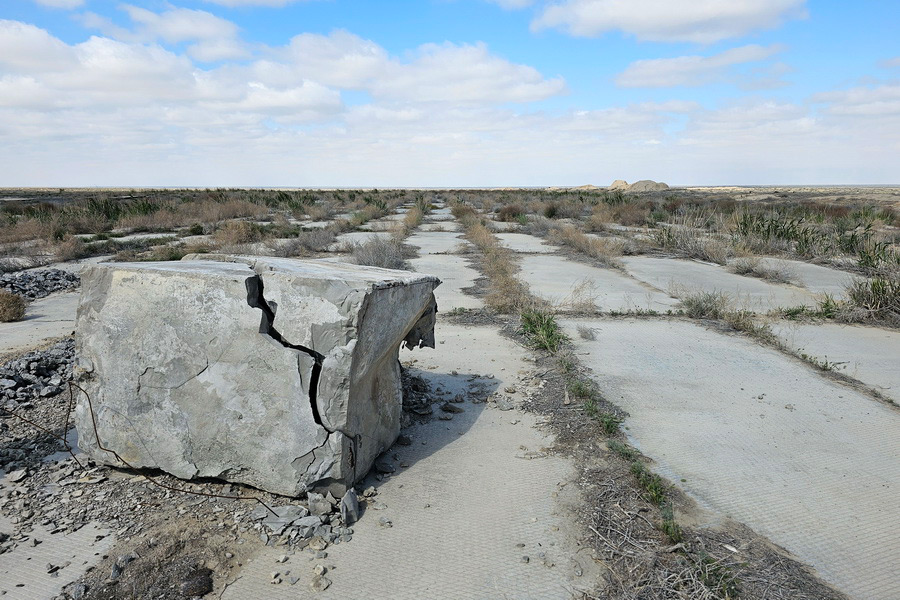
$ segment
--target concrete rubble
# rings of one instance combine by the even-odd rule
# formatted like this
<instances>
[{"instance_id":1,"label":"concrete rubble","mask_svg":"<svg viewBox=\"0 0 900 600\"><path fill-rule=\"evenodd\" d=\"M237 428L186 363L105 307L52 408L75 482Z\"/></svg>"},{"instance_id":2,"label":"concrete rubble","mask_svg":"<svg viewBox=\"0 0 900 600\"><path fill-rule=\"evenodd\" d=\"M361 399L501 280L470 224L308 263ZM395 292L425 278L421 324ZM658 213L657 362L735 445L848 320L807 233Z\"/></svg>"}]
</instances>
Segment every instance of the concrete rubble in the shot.
<instances>
[{"instance_id":1,"label":"concrete rubble","mask_svg":"<svg viewBox=\"0 0 900 600\"><path fill-rule=\"evenodd\" d=\"M400 344L434 347L434 289L441 281L429 275L313 260L210 255L189 257L180 262L103 264L89 267L82 273L82 297L76 324L77 380L86 393L80 395L75 413L80 448L99 462L122 466L113 452L134 467L158 468L182 479L214 477L294 497L311 490L343 497L349 487L367 473L375 460L399 435L402 398L398 351Z\"/></svg>"}]
</instances>

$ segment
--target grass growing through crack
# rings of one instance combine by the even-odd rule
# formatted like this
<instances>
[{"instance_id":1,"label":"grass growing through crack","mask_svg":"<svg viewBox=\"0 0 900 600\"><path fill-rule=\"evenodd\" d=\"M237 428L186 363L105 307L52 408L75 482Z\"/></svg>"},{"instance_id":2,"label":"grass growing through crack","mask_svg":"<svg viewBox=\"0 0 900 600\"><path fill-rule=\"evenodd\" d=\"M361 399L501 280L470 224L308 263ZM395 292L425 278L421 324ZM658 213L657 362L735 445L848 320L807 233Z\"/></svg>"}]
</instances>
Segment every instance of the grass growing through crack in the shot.
<instances>
[{"instance_id":1,"label":"grass growing through crack","mask_svg":"<svg viewBox=\"0 0 900 600\"><path fill-rule=\"evenodd\" d=\"M674 545L682 542L684 538L682 530L675 519L674 510L668 498L668 489L666 484L660 476L649 471L641 459L640 452L617 440L609 440L606 447L614 454L631 464L629 469L649 501L660 508L661 521L658 527Z\"/></svg>"},{"instance_id":2,"label":"grass growing through crack","mask_svg":"<svg viewBox=\"0 0 900 600\"><path fill-rule=\"evenodd\" d=\"M537 308L532 308L523 311L520 316L521 320L520 330L532 346L553 354L557 353L569 339L567 335L563 333L554 316L551 312Z\"/></svg>"}]
</instances>

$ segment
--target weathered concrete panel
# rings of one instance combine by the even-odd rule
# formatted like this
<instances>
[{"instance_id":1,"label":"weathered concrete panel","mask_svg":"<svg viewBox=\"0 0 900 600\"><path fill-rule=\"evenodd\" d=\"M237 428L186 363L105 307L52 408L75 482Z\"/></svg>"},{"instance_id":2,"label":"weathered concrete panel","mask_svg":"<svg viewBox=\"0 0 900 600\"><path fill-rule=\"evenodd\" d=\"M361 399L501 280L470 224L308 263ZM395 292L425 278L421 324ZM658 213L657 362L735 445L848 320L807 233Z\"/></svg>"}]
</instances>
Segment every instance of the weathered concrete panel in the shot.
<instances>
[{"instance_id":1,"label":"weathered concrete panel","mask_svg":"<svg viewBox=\"0 0 900 600\"><path fill-rule=\"evenodd\" d=\"M76 324L78 364L81 382L92 400L101 442L135 467L156 467L182 478L217 477L293 496L313 487L330 487L338 492L366 473L377 455L390 446L399 433L401 396L397 358L400 342L430 306L438 280L432 276L329 262L270 258L221 256L173 263L108 264L91 267L83 273L83 293ZM115 457L99 448L85 397L75 411L81 447L99 461L117 465Z\"/></svg>"}]
</instances>

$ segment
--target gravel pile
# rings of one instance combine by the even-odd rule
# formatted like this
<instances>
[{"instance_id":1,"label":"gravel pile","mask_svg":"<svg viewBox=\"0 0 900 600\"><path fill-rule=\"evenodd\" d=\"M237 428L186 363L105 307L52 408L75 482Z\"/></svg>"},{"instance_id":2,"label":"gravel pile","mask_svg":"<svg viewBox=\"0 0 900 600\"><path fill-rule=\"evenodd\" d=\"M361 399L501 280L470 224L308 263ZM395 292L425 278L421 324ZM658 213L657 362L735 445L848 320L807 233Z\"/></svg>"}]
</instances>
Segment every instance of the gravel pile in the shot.
<instances>
[{"instance_id":1,"label":"gravel pile","mask_svg":"<svg viewBox=\"0 0 900 600\"><path fill-rule=\"evenodd\" d=\"M45 297L52 293L72 289L80 286L80 277L70 272L52 268L43 270L14 273L0 274L0 288L21 296L29 300L33 300Z\"/></svg>"},{"instance_id":2,"label":"gravel pile","mask_svg":"<svg viewBox=\"0 0 900 600\"><path fill-rule=\"evenodd\" d=\"M31 409L38 398L48 398L56 396L64 390L65 384L71 377L74 359L74 339L69 338L56 344L49 349L31 352L0 366L0 405L10 410Z\"/></svg>"}]
</instances>

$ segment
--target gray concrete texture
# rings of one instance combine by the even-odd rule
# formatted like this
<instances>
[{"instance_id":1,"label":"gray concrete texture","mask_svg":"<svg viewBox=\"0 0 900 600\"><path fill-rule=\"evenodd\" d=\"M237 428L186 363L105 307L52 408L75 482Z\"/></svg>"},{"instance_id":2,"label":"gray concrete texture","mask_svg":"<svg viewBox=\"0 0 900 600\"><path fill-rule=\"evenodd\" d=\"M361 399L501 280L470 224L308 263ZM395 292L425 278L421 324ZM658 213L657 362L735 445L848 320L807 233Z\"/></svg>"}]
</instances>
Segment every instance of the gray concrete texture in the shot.
<instances>
[{"instance_id":1,"label":"gray concrete texture","mask_svg":"<svg viewBox=\"0 0 900 600\"><path fill-rule=\"evenodd\" d=\"M900 411L851 388L826 378L806 364L741 337L724 334L682 321L594 320L566 321L562 324L575 340L579 358L593 370L603 396L630 412L624 424L630 441L656 462L655 469L687 491L704 508L742 522L814 567L822 578L856 599L891 600L900 597L900 578L896 577L900 543L900 505L895 501L900 484ZM579 323L594 329L596 340L581 340L575 330Z\"/></svg>"},{"instance_id":2,"label":"gray concrete texture","mask_svg":"<svg viewBox=\"0 0 900 600\"><path fill-rule=\"evenodd\" d=\"M742 276L732 273L717 265L686 260L645 257L624 257L623 262L628 273L635 278L666 292L680 294L688 294L694 292L722 292L729 295L737 307L764 312L779 307L816 304L816 295L809 291L795 286L773 284L756 278Z\"/></svg>"},{"instance_id":3,"label":"gray concrete texture","mask_svg":"<svg viewBox=\"0 0 900 600\"><path fill-rule=\"evenodd\" d=\"M592 303L601 311L655 310L663 312L674 307L679 301L656 289L610 269L599 268L570 260L558 255L522 254L519 258L520 271L518 277L527 284L532 292L559 305L563 309L582 309Z\"/></svg>"},{"instance_id":4,"label":"gray concrete texture","mask_svg":"<svg viewBox=\"0 0 900 600\"><path fill-rule=\"evenodd\" d=\"M322 261L221 256L170 263L121 263L95 266L84 271L76 327L79 380L92 400L102 444L136 467L157 467L180 478L215 477L293 496L315 487L340 492L365 474L377 456L394 442L400 430L401 385L397 353L401 341L429 308L438 280L434 276ZM101 463L117 464L117 459L99 447L86 397L81 396L75 413L81 448Z\"/></svg>"},{"instance_id":5,"label":"gray concrete texture","mask_svg":"<svg viewBox=\"0 0 900 600\"><path fill-rule=\"evenodd\" d=\"M330 546L325 559L316 559L309 551L295 554L283 565L275 562L284 549L267 548L248 564L222 597L226 600L265 597L274 600L292 598L367 598L401 600L507 598L521 600L571 600L579 590L588 591L597 580L597 568L588 549L579 546L569 506L578 501L575 485L565 485L573 476L572 466L565 458L541 451L553 442L538 430L535 416L515 410L503 411L467 401L457 405L465 410L448 421L435 420L406 429L413 445L394 448L398 472L377 485L380 510L369 508L354 528L353 543ZM438 336L444 343L439 352L417 355L402 351L404 361L417 359L415 371L448 397L467 393L473 377L497 390L517 383L517 372L527 368L520 348L491 328L457 326L444 323L438 326ZM323 592L312 592L308 584L315 565L327 566L332 585ZM295 584L270 585L272 571L281 570L302 578ZM381 518L391 521L391 528L380 525Z\"/></svg>"},{"instance_id":6,"label":"gray concrete texture","mask_svg":"<svg viewBox=\"0 0 900 600\"><path fill-rule=\"evenodd\" d=\"M466 240L462 237L462 233L449 231L445 232L425 231L427 232L417 232L406 238L405 243L418 249L419 255L436 254L448 254L457 253L471 247L471 243Z\"/></svg>"},{"instance_id":7,"label":"gray concrete texture","mask_svg":"<svg viewBox=\"0 0 900 600\"><path fill-rule=\"evenodd\" d=\"M528 234L509 232L495 234L503 246L516 252L523 253L552 253L558 251L559 247L546 244L543 239Z\"/></svg>"},{"instance_id":8,"label":"gray concrete texture","mask_svg":"<svg viewBox=\"0 0 900 600\"><path fill-rule=\"evenodd\" d=\"M900 402L900 332L873 327L830 323L816 324L799 323L790 321L778 321L772 325L772 329L782 342L795 351L806 353L820 361L832 364L835 371L852 377L873 388L896 402Z\"/></svg>"}]
</instances>

